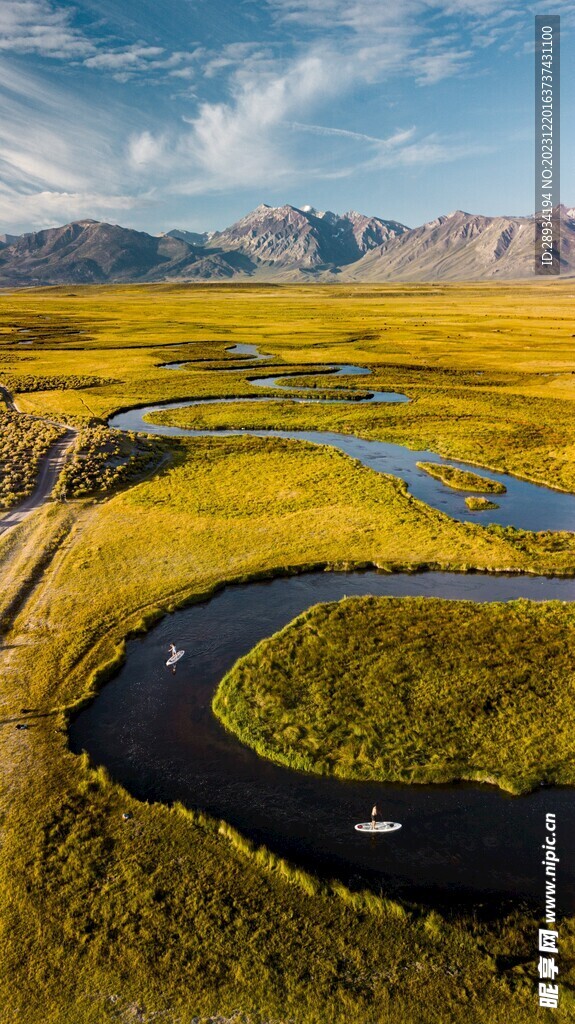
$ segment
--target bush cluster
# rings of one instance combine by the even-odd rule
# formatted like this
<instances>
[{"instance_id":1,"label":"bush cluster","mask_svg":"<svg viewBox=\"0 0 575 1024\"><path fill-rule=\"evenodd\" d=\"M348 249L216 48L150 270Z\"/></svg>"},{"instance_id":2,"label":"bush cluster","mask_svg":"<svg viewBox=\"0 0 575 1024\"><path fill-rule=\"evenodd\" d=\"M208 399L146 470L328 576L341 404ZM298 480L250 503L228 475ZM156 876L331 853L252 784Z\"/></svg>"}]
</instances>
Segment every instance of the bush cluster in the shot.
<instances>
[{"instance_id":1,"label":"bush cluster","mask_svg":"<svg viewBox=\"0 0 575 1024\"><path fill-rule=\"evenodd\" d=\"M164 449L162 443L131 435L120 434L102 425L91 425L81 430L74 455L62 472L56 493L61 497L83 497L96 494L104 494L152 469L158 462Z\"/></svg>"},{"instance_id":2,"label":"bush cluster","mask_svg":"<svg viewBox=\"0 0 575 1024\"><path fill-rule=\"evenodd\" d=\"M39 462L50 446L64 432L55 425L11 411L0 412L0 509L7 509L16 504L32 492L36 478Z\"/></svg>"},{"instance_id":3,"label":"bush cluster","mask_svg":"<svg viewBox=\"0 0 575 1024\"><path fill-rule=\"evenodd\" d=\"M6 388L13 393L24 393L53 390L63 390L80 389L105 385L115 383L113 379L94 376L64 375L40 376L26 374L15 376L8 374L3 374L3 382Z\"/></svg>"}]
</instances>

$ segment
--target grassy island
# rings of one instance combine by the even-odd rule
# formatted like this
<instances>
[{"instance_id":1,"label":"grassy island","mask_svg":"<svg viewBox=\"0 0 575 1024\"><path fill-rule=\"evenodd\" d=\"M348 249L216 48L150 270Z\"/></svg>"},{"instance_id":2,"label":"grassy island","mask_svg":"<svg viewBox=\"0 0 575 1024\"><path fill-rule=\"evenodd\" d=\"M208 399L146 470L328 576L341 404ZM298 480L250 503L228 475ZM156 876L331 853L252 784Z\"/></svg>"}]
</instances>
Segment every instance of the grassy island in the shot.
<instances>
[{"instance_id":1,"label":"grassy island","mask_svg":"<svg viewBox=\"0 0 575 1024\"><path fill-rule=\"evenodd\" d=\"M516 794L528 791L541 782L575 784L575 613L560 603L537 604L525 601L480 605L427 598L388 598L362 597L316 606L238 662L222 682L214 699L214 710L228 728L263 755L291 767L348 778L424 783L466 779L491 782Z\"/></svg>"},{"instance_id":2,"label":"grassy island","mask_svg":"<svg viewBox=\"0 0 575 1024\"><path fill-rule=\"evenodd\" d=\"M463 470L453 466L431 463L417 462L418 467L434 478L439 480L447 486L457 490L474 491L496 494L502 494L506 492L506 487L501 483L471 472Z\"/></svg>"},{"instance_id":3,"label":"grassy island","mask_svg":"<svg viewBox=\"0 0 575 1024\"><path fill-rule=\"evenodd\" d=\"M469 496L465 498L465 502L468 508L473 511L478 511L493 510L499 508L498 504L484 497Z\"/></svg>"}]
</instances>

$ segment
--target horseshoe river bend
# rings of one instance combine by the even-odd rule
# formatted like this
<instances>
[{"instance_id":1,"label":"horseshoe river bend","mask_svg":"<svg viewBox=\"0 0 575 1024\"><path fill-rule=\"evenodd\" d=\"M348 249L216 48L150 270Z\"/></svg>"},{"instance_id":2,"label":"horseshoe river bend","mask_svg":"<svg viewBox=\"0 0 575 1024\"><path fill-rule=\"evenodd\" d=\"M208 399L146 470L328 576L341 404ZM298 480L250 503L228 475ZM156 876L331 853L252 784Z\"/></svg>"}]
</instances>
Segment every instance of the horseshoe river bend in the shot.
<instances>
[{"instance_id":1,"label":"horseshoe river bend","mask_svg":"<svg viewBox=\"0 0 575 1024\"><path fill-rule=\"evenodd\" d=\"M70 744L75 753L84 750L139 799L168 802L177 801L223 819L256 842L319 875L441 907L465 906L494 911L509 900L539 900L542 886L541 845L546 813L555 813L561 822L562 849L575 849L575 795L570 788L544 787L525 797L511 796L490 785L393 785L376 782L354 782L297 772L263 759L223 728L210 709L217 684L238 658L314 604L356 595L424 596L480 602L515 599L575 601L575 579L518 575L446 573L394 574L371 572L315 572L225 587L209 600L167 615L144 636L127 642L125 663L94 700L75 717L70 727ZM429 453L332 432L263 430L205 431L155 424L148 418L160 410L203 404L203 400L177 401L119 412L108 423L113 428L166 436L218 436L248 433L332 445L375 471L402 477L413 496L456 519L515 526L527 530L571 530L575 521L575 496ZM453 491L417 467L421 461L453 465L505 485L506 493L497 496L498 508L471 514L460 491ZM386 818L402 822L402 830L389 836L367 837L354 832L354 822L366 819L375 801ZM575 912L575 863L562 865L560 913ZM165 667L166 649L174 637L187 653L174 676ZM225 401L311 401L291 387L289 396L218 400ZM343 365L329 368L332 376L368 375L366 368ZM407 402L407 397L394 393L370 392L369 402ZM253 346L238 346L230 351L254 361L263 358ZM253 386L284 389L275 376L251 379ZM166 364L175 371L186 364Z\"/></svg>"}]
</instances>

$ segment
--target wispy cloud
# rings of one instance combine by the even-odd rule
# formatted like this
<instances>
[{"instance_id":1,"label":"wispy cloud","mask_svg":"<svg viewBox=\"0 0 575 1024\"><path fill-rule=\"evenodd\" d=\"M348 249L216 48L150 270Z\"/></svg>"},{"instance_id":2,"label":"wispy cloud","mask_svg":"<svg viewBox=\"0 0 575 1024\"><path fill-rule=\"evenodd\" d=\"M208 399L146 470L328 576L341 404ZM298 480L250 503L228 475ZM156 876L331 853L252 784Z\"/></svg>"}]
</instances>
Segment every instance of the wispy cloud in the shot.
<instances>
[{"instance_id":1,"label":"wispy cloud","mask_svg":"<svg viewBox=\"0 0 575 1024\"><path fill-rule=\"evenodd\" d=\"M162 47L152 47L140 45L134 45L129 47L100 53L88 58L83 62L86 67L111 70L141 68L147 68L150 59L161 57L165 52Z\"/></svg>"},{"instance_id":2,"label":"wispy cloud","mask_svg":"<svg viewBox=\"0 0 575 1024\"><path fill-rule=\"evenodd\" d=\"M382 138L348 130L289 121L286 126L294 130L351 141L350 143L363 143L361 157L353 163L340 167L335 173L332 169L326 172L325 177L350 177L360 170L371 171L402 166L406 167L427 166L434 164L450 162L489 151L487 147L476 142L465 141L454 139L439 141L435 134L429 134L418 137L417 127L399 130L387 138Z\"/></svg>"},{"instance_id":3,"label":"wispy cloud","mask_svg":"<svg viewBox=\"0 0 575 1024\"><path fill-rule=\"evenodd\" d=\"M231 102L201 105L197 117L187 119L188 131L170 139L165 133L155 136L148 132L139 133L129 139L129 159L133 166L152 177L162 172L172 178L166 188L176 194L197 195L234 189L276 186L312 175L317 180L327 180L396 167L412 167L450 162L486 151L476 142L446 137L440 141L434 134L422 134L415 126L399 129L384 138L344 128L292 120L289 115L311 109L346 87L339 68L339 75L329 73L334 63L325 54L297 62L281 76L267 75L265 82L258 76L243 76ZM304 165L293 153L286 132L311 134L349 146L348 158L334 168L333 152L318 154L313 168L308 151Z\"/></svg>"},{"instance_id":4,"label":"wispy cloud","mask_svg":"<svg viewBox=\"0 0 575 1024\"><path fill-rule=\"evenodd\" d=\"M183 51L167 52L165 48L138 43L125 47L103 50L83 61L84 66L90 69L108 72L118 81L125 82L137 75L146 79L149 83L161 81L161 75L176 76L188 79L193 78L196 72L192 66L194 54Z\"/></svg>"},{"instance_id":5,"label":"wispy cloud","mask_svg":"<svg viewBox=\"0 0 575 1024\"><path fill-rule=\"evenodd\" d=\"M385 139L380 137L370 135L350 130L326 126L296 122L286 122L286 126L293 129L323 136L349 139L355 141L366 142L389 147L396 146L412 138L416 130L415 127L399 131Z\"/></svg>"},{"instance_id":6,"label":"wispy cloud","mask_svg":"<svg viewBox=\"0 0 575 1024\"><path fill-rule=\"evenodd\" d=\"M150 131L146 130L145 131L131 135L128 142L128 159L131 165L136 168L140 168L159 164L162 160L165 149L165 139L161 136L155 137Z\"/></svg>"},{"instance_id":7,"label":"wispy cloud","mask_svg":"<svg viewBox=\"0 0 575 1024\"><path fill-rule=\"evenodd\" d=\"M219 49L217 53L208 54L204 53L202 63L202 74L207 78L213 78L221 72L234 70L248 63L251 69L256 63L273 60L274 55L272 49L263 47L259 42L237 42L225 45Z\"/></svg>"},{"instance_id":8,"label":"wispy cloud","mask_svg":"<svg viewBox=\"0 0 575 1024\"><path fill-rule=\"evenodd\" d=\"M492 147L473 141L460 141L456 139L440 142L434 133L401 148L396 151L382 150L366 165L365 170L377 170L403 166L415 168L419 166L428 167L432 165L448 163L485 154L493 151Z\"/></svg>"},{"instance_id":9,"label":"wispy cloud","mask_svg":"<svg viewBox=\"0 0 575 1024\"><path fill-rule=\"evenodd\" d=\"M472 49L458 45L457 31L434 34L417 19L423 13L446 11L447 5L421 0L405 0L401 7L377 4L370 0L268 0L268 6L280 23L297 23L300 28L295 54L272 62L263 49L244 43L225 48L219 56L203 54L204 73L210 77L224 69L228 70L229 100L200 103L197 114L185 119L190 126L177 140L154 147L149 138L132 141L132 150L145 154L142 163L163 163L169 157L175 165L187 160L190 172L186 179L173 183L175 192L194 194L282 182L311 172L318 178L335 173L331 155L305 153L305 167L286 137L285 126L315 135L372 147L351 165L354 169L386 166L387 152L393 144L399 148L403 165L458 159L467 148L449 139L442 145L427 137L415 138L415 127L394 141L354 130L353 126L308 124L305 115L323 108L328 100L345 95L360 87L408 75L416 84L429 86L463 72L472 57ZM495 7L491 0L462 0L469 13ZM320 28L322 44L316 42ZM341 174L352 173L342 166Z\"/></svg>"},{"instance_id":10,"label":"wispy cloud","mask_svg":"<svg viewBox=\"0 0 575 1024\"><path fill-rule=\"evenodd\" d=\"M522 54L532 14L548 9L562 15L564 25L575 18L575 0L512 0L508 7L495 0L403 0L395 5L381 0L265 0L237 5L238 40L230 42L226 24L216 32L188 14L187 29L177 36L149 16L149 4L130 3L130 18L120 14L113 23L113 4L80 1L77 7L67 0L1 0L0 45L8 60L0 70L0 98L4 108L0 133L0 214L7 228L29 216L36 224L130 209L162 201L159 197L233 194L244 190L291 189L302 183L366 176L398 167L417 168L464 159L487 151L480 140L450 135L448 112L430 112L429 91L485 72L488 49L501 61L500 49L508 44L514 56ZM166 10L177 11L179 0L166 0ZM64 77L60 89L53 86L60 72ZM96 88L98 77L106 79L103 89ZM229 8L213 0L215 11Z\"/></svg>"},{"instance_id":11,"label":"wispy cloud","mask_svg":"<svg viewBox=\"0 0 575 1024\"><path fill-rule=\"evenodd\" d=\"M63 189L75 189L88 180L97 180L103 169L110 164L107 175L108 181L114 174L112 156L112 132L113 120L102 115L95 125L90 106L65 90L49 84L37 75L14 68L5 63L0 70L0 92L10 91L9 102L4 104L4 114L0 122L0 154L4 167L4 179L19 181L25 186L41 185Z\"/></svg>"},{"instance_id":12,"label":"wispy cloud","mask_svg":"<svg viewBox=\"0 0 575 1024\"><path fill-rule=\"evenodd\" d=\"M113 117L101 111L95 120L92 107L65 90L48 84L45 79L5 63L0 68L0 98L4 99L4 113L0 123L0 215L6 227L28 220L38 226L44 226L60 219L93 216L95 211L132 208L137 192L117 155L119 128Z\"/></svg>"},{"instance_id":13,"label":"wispy cloud","mask_svg":"<svg viewBox=\"0 0 575 1024\"><path fill-rule=\"evenodd\" d=\"M268 7L280 24L296 24L302 34L322 30L326 41L336 41L340 53L347 56L356 55L363 65L363 77L374 79L399 66L405 75L414 74L419 85L431 85L444 78L459 75L472 65L475 51L464 43L471 42L474 48L483 48L500 43L502 37L523 33L531 19L536 13L553 12L562 15L564 26L574 25L575 5L571 0L535 0L502 6L500 0L402 0L394 5L373 0L266 0ZM449 32L456 45L446 36L445 22L450 25Z\"/></svg>"},{"instance_id":14,"label":"wispy cloud","mask_svg":"<svg viewBox=\"0 0 575 1024\"><path fill-rule=\"evenodd\" d=\"M465 68L472 54L472 50L450 50L437 53L429 53L414 60L414 69L416 73L416 82L421 85L432 85L444 79L452 77Z\"/></svg>"}]
</instances>

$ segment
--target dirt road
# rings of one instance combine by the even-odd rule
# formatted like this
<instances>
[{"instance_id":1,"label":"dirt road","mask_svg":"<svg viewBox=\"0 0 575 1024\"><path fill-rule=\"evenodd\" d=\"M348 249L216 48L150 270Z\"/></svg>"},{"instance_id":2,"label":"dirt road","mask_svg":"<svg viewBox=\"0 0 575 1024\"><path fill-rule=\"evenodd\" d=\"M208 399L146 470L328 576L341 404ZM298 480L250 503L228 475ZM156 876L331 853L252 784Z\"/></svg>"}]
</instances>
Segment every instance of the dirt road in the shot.
<instances>
[{"instance_id":1,"label":"dirt road","mask_svg":"<svg viewBox=\"0 0 575 1024\"><path fill-rule=\"evenodd\" d=\"M7 512L0 520L0 534L15 526L37 509L48 499L56 483L71 448L75 440L77 432L71 428L66 428L66 433L52 444L40 464L40 470L33 493L17 506Z\"/></svg>"}]
</instances>

